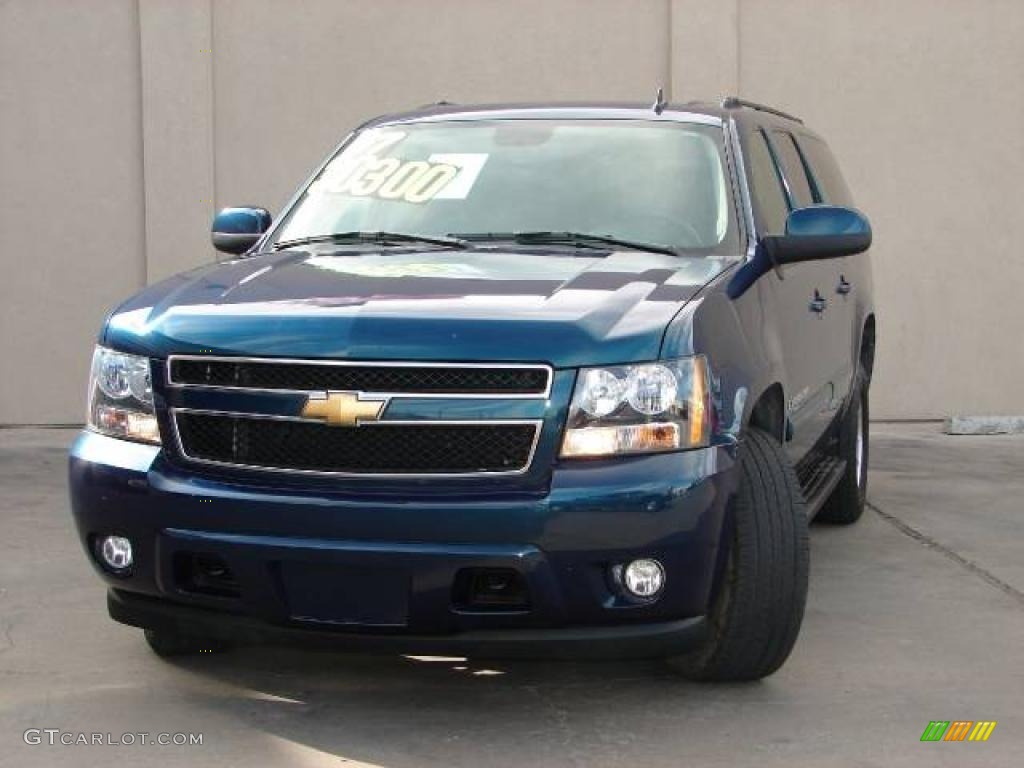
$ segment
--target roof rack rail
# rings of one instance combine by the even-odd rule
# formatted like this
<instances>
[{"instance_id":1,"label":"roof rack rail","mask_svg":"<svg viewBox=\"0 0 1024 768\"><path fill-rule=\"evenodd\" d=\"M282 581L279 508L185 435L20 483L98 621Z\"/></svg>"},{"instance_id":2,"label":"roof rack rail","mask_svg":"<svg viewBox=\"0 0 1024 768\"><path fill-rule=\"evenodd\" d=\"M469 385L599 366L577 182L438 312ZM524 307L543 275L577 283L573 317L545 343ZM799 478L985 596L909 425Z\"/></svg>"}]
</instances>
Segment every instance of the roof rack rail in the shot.
<instances>
[{"instance_id":1,"label":"roof rack rail","mask_svg":"<svg viewBox=\"0 0 1024 768\"><path fill-rule=\"evenodd\" d=\"M795 116L777 109L758 103L746 100L736 96L727 96L722 101L720 106L724 109L731 109L744 107L771 114L803 124L803 120Z\"/></svg>"}]
</instances>

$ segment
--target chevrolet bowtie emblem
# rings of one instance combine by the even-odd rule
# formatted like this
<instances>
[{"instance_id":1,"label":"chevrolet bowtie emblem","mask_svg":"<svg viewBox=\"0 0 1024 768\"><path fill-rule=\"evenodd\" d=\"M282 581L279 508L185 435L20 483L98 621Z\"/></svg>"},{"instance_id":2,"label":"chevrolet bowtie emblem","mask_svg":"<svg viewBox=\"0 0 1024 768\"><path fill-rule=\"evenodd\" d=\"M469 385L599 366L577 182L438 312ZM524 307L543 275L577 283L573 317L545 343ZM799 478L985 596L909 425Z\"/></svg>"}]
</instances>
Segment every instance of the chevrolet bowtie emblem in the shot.
<instances>
[{"instance_id":1,"label":"chevrolet bowtie emblem","mask_svg":"<svg viewBox=\"0 0 1024 768\"><path fill-rule=\"evenodd\" d=\"M301 412L302 417L310 419L321 419L331 426L348 427L355 427L364 422L370 422L378 420L388 401L387 398L364 397L357 392L332 391L310 396Z\"/></svg>"}]
</instances>

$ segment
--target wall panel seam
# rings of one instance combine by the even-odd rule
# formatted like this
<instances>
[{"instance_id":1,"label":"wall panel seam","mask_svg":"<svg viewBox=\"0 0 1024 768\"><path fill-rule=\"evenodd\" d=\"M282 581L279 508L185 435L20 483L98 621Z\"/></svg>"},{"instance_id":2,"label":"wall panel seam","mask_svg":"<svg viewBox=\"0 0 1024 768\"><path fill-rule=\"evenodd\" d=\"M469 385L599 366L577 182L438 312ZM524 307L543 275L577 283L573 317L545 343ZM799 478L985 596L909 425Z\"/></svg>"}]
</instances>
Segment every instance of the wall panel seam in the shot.
<instances>
[{"instance_id":1,"label":"wall panel seam","mask_svg":"<svg viewBox=\"0 0 1024 768\"><path fill-rule=\"evenodd\" d=\"M138 124L140 155L139 171L140 177L140 191L142 245L139 286L142 287L149 283L150 265L149 258L149 211L146 172L146 138L145 125L146 105L143 44L141 0L135 0L135 16L137 37L138 109Z\"/></svg>"},{"instance_id":2,"label":"wall panel seam","mask_svg":"<svg viewBox=\"0 0 1024 768\"><path fill-rule=\"evenodd\" d=\"M210 91L210 114L208 138L211 167L208 171L208 177L211 187L211 198L214 213L219 205L217 178L217 159L216 132L217 110L216 85L216 58L218 54L215 38L215 24L216 4L215 0L208 0L209 8L208 16L209 20L210 61L208 70Z\"/></svg>"},{"instance_id":3,"label":"wall panel seam","mask_svg":"<svg viewBox=\"0 0 1024 768\"><path fill-rule=\"evenodd\" d=\"M743 0L734 0L734 14L735 66L735 79L736 95L740 96L743 95L742 84L742 36Z\"/></svg>"},{"instance_id":4,"label":"wall panel seam","mask_svg":"<svg viewBox=\"0 0 1024 768\"><path fill-rule=\"evenodd\" d=\"M674 99L673 74L674 48L673 43L674 17L673 10L674 0L666 0L665 5L666 25L665 23L666 39L666 56L665 81L664 83L666 99L670 102Z\"/></svg>"}]
</instances>

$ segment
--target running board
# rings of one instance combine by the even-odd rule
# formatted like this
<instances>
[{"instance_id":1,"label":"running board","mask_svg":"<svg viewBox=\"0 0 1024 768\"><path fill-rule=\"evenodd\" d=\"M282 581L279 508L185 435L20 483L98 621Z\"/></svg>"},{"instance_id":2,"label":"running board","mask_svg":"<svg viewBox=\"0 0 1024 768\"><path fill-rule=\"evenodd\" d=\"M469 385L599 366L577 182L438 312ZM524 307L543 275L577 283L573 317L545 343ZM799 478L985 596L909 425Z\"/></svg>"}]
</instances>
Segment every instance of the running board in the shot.
<instances>
[{"instance_id":1,"label":"running board","mask_svg":"<svg viewBox=\"0 0 1024 768\"><path fill-rule=\"evenodd\" d=\"M818 512L841 480L846 469L846 461L827 454L816 453L809 455L797 465L796 471L806 502L808 519L812 519Z\"/></svg>"}]
</instances>

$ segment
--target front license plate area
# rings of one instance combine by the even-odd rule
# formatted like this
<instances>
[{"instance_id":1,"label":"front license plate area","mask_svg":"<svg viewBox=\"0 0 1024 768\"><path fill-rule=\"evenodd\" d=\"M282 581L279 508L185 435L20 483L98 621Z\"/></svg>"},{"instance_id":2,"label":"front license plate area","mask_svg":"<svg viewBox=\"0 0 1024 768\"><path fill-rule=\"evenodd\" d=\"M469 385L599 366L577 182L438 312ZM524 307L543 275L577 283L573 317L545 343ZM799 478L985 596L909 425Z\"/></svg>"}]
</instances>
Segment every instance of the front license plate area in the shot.
<instances>
[{"instance_id":1,"label":"front license plate area","mask_svg":"<svg viewBox=\"0 0 1024 768\"><path fill-rule=\"evenodd\" d=\"M410 583L408 574L401 570L370 567L341 566L333 564L283 561L280 574L291 618L295 620L350 625L385 626L400 627L407 625Z\"/></svg>"}]
</instances>

